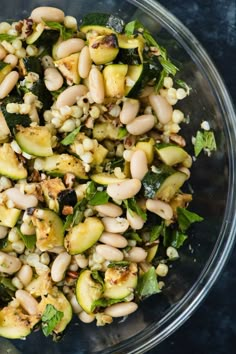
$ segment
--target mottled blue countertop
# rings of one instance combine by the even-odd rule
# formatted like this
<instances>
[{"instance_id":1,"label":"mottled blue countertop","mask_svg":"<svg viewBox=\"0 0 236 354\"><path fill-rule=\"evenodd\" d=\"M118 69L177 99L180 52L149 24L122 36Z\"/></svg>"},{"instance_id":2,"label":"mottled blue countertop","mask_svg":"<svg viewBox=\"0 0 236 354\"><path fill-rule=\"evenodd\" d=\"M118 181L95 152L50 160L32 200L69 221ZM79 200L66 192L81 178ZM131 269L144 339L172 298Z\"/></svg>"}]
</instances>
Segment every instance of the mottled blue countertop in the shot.
<instances>
[{"instance_id":1,"label":"mottled blue countertop","mask_svg":"<svg viewBox=\"0 0 236 354\"><path fill-rule=\"evenodd\" d=\"M198 309L190 319L174 334L154 349L148 352L148 354L214 354L236 354L236 249L234 249L230 259L204 303ZM197 38L205 48L215 64L224 80L233 100L236 106L236 0L167 0L158 1L179 18L190 30Z\"/></svg>"}]
</instances>

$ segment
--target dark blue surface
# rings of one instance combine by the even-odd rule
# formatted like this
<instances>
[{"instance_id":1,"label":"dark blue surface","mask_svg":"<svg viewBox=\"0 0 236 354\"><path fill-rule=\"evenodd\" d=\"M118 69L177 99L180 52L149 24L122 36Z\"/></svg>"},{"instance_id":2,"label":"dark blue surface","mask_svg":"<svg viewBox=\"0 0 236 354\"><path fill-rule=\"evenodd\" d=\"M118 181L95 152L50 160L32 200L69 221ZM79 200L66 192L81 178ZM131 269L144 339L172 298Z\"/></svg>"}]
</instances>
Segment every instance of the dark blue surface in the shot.
<instances>
[{"instance_id":1,"label":"dark blue surface","mask_svg":"<svg viewBox=\"0 0 236 354\"><path fill-rule=\"evenodd\" d=\"M148 352L148 354L222 354L236 354L236 249L234 249L230 259L219 279L204 302L189 320L174 334L156 348ZM158 1L179 18L190 30L197 38L208 52L217 67L227 86L235 105L236 105L236 0L199 0L195 1L189 0L160 0Z\"/></svg>"}]
</instances>

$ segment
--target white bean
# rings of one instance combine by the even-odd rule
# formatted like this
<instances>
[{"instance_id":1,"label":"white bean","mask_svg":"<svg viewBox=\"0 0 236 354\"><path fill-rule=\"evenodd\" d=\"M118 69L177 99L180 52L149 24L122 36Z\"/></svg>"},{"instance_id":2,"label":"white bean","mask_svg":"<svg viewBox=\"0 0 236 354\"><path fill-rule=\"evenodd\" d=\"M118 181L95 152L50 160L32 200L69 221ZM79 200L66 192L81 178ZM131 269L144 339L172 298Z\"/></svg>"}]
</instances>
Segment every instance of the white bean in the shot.
<instances>
[{"instance_id":1,"label":"white bean","mask_svg":"<svg viewBox=\"0 0 236 354\"><path fill-rule=\"evenodd\" d=\"M77 264L81 269L86 268L88 264L88 259L84 256L86 255L80 254L74 256Z\"/></svg>"},{"instance_id":2,"label":"white bean","mask_svg":"<svg viewBox=\"0 0 236 354\"><path fill-rule=\"evenodd\" d=\"M55 282L59 282L63 279L67 268L68 268L71 261L71 255L70 255L66 252L62 252L64 253L60 253L55 259L52 265L51 272L51 276L53 281Z\"/></svg>"},{"instance_id":3,"label":"white bean","mask_svg":"<svg viewBox=\"0 0 236 354\"><path fill-rule=\"evenodd\" d=\"M166 124L171 120L173 112L173 108L172 107L165 98L159 95L153 94L152 93L149 97L149 101L158 119L162 124Z\"/></svg>"},{"instance_id":4,"label":"white bean","mask_svg":"<svg viewBox=\"0 0 236 354\"><path fill-rule=\"evenodd\" d=\"M46 55L42 57L41 62L44 69L50 68L54 68L55 67L54 62L52 57L48 55Z\"/></svg>"},{"instance_id":5,"label":"white bean","mask_svg":"<svg viewBox=\"0 0 236 354\"><path fill-rule=\"evenodd\" d=\"M1 44L0 46L0 60L2 60L6 57L7 53L7 52L3 46Z\"/></svg>"},{"instance_id":6,"label":"white bean","mask_svg":"<svg viewBox=\"0 0 236 354\"><path fill-rule=\"evenodd\" d=\"M104 216L113 217L117 217L121 216L123 212L121 207L110 202L108 202L108 203L100 205L95 206L94 209L98 212Z\"/></svg>"},{"instance_id":7,"label":"white bean","mask_svg":"<svg viewBox=\"0 0 236 354\"><path fill-rule=\"evenodd\" d=\"M131 198L137 194L141 188L141 183L139 179L134 178L132 179L127 179L122 182L118 183L113 183L107 186L107 192L110 197L116 200L124 200L130 198Z\"/></svg>"},{"instance_id":8,"label":"white bean","mask_svg":"<svg viewBox=\"0 0 236 354\"><path fill-rule=\"evenodd\" d=\"M117 218L105 217L103 218L102 219L103 224L106 232L117 233L123 233L127 230L129 226L129 221L128 223L127 219L119 217Z\"/></svg>"},{"instance_id":9,"label":"white bean","mask_svg":"<svg viewBox=\"0 0 236 354\"><path fill-rule=\"evenodd\" d=\"M25 235L31 235L35 234L35 228L33 224L29 223L23 222L20 227L20 231Z\"/></svg>"},{"instance_id":10,"label":"white bean","mask_svg":"<svg viewBox=\"0 0 236 354\"><path fill-rule=\"evenodd\" d=\"M96 252L105 259L111 261L122 261L124 257L122 252L116 248L109 245L97 245L96 248Z\"/></svg>"},{"instance_id":11,"label":"white bean","mask_svg":"<svg viewBox=\"0 0 236 354\"><path fill-rule=\"evenodd\" d=\"M77 300L75 295L74 294L70 297L69 301L70 299L70 303L72 307L73 311L76 314L80 314L78 313L82 312L82 309Z\"/></svg>"},{"instance_id":12,"label":"white bean","mask_svg":"<svg viewBox=\"0 0 236 354\"><path fill-rule=\"evenodd\" d=\"M34 22L38 23L43 21L47 21L64 22L64 18L65 18L64 12L60 9L53 7L43 6L35 8L33 11L32 11L30 16Z\"/></svg>"},{"instance_id":13,"label":"white bean","mask_svg":"<svg viewBox=\"0 0 236 354\"><path fill-rule=\"evenodd\" d=\"M137 230L138 230L142 229L145 221L144 222L143 218L136 213L134 212L132 212L132 215L127 209L126 216L128 221L132 229Z\"/></svg>"},{"instance_id":14,"label":"white bean","mask_svg":"<svg viewBox=\"0 0 236 354\"><path fill-rule=\"evenodd\" d=\"M16 71L11 71L4 79L0 85L0 99L2 99L6 97L12 90L15 86L19 78L19 73Z\"/></svg>"},{"instance_id":15,"label":"white bean","mask_svg":"<svg viewBox=\"0 0 236 354\"><path fill-rule=\"evenodd\" d=\"M156 214L162 218L166 220L171 220L173 216L173 211L170 205L167 203L160 200L156 200L148 199L146 202L146 208L150 211Z\"/></svg>"},{"instance_id":16,"label":"white bean","mask_svg":"<svg viewBox=\"0 0 236 354\"><path fill-rule=\"evenodd\" d=\"M91 68L92 62L90 55L90 52L88 46L84 46L81 51L79 59L78 68L79 76L84 79L88 77L89 73Z\"/></svg>"},{"instance_id":17,"label":"white bean","mask_svg":"<svg viewBox=\"0 0 236 354\"><path fill-rule=\"evenodd\" d=\"M104 100L105 94L104 82L102 73L95 67L94 67L90 70L89 77L89 88L91 96L95 103L101 104Z\"/></svg>"},{"instance_id":18,"label":"white bean","mask_svg":"<svg viewBox=\"0 0 236 354\"><path fill-rule=\"evenodd\" d=\"M13 202L15 207L22 210L25 210L32 207L36 207L38 204L38 200L34 195L30 195L24 194L17 188L11 188L3 192L7 196L7 198Z\"/></svg>"},{"instance_id":19,"label":"white bean","mask_svg":"<svg viewBox=\"0 0 236 354\"><path fill-rule=\"evenodd\" d=\"M151 130L153 127L155 123L155 118L153 115L149 114L145 114L137 117L131 122L126 125L126 128L130 134L135 135L141 135Z\"/></svg>"},{"instance_id":20,"label":"white bean","mask_svg":"<svg viewBox=\"0 0 236 354\"><path fill-rule=\"evenodd\" d=\"M138 305L134 302L123 302L125 303L120 303L112 305L106 308L105 309L104 313L112 317L121 317L126 316L136 311L138 307Z\"/></svg>"},{"instance_id":21,"label":"white bean","mask_svg":"<svg viewBox=\"0 0 236 354\"><path fill-rule=\"evenodd\" d=\"M137 263L142 262L146 259L147 255L147 253L143 248L134 246L128 251L128 255L125 258L130 261L133 262Z\"/></svg>"},{"instance_id":22,"label":"white bean","mask_svg":"<svg viewBox=\"0 0 236 354\"><path fill-rule=\"evenodd\" d=\"M21 268L17 274L17 276L25 287L31 282L33 276L33 272L31 267L27 264L24 264Z\"/></svg>"},{"instance_id":23,"label":"white bean","mask_svg":"<svg viewBox=\"0 0 236 354\"><path fill-rule=\"evenodd\" d=\"M83 85L74 85L70 87L69 87L62 92L58 97L56 103L56 108L59 109L62 107L67 106L71 106L75 104L78 98L85 95L88 91L87 87Z\"/></svg>"},{"instance_id":24,"label":"white bean","mask_svg":"<svg viewBox=\"0 0 236 354\"><path fill-rule=\"evenodd\" d=\"M142 150L137 150L135 151L134 151L131 157L130 166L130 170L132 178L136 178L137 179L142 180L145 175L148 171L148 166L147 157L144 151Z\"/></svg>"},{"instance_id":25,"label":"white bean","mask_svg":"<svg viewBox=\"0 0 236 354\"><path fill-rule=\"evenodd\" d=\"M64 80L62 76L56 68L47 68L44 72L44 80L46 88L50 91L55 91L61 88L63 84Z\"/></svg>"},{"instance_id":26,"label":"white bean","mask_svg":"<svg viewBox=\"0 0 236 354\"><path fill-rule=\"evenodd\" d=\"M120 119L121 123L126 124L127 124L134 120L138 113L140 105L138 100L132 99L128 99L124 102L120 115Z\"/></svg>"},{"instance_id":27,"label":"white bean","mask_svg":"<svg viewBox=\"0 0 236 354\"><path fill-rule=\"evenodd\" d=\"M20 269L21 265L21 261L17 258L15 257L0 251L0 272L6 273L8 274L12 274L16 272Z\"/></svg>"},{"instance_id":28,"label":"white bean","mask_svg":"<svg viewBox=\"0 0 236 354\"><path fill-rule=\"evenodd\" d=\"M84 40L83 40L79 38L70 38L70 39L63 41L58 45L55 55L57 59L60 59L68 56L71 54L81 51L85 44Z\"/></svg>"},{"instance_id":29,"label":"white bean","mask_svg":"<svg viewBox=\"0 0 236 354\"><path fill-rule=\"evenodd\" d=\"M5 238L8 233L8 228L4 226L0 225L0 239L1 239Z\"/></svg>"},{"instance_id":30,"label":"white bean","mask_svg":"<svg viewBox=\"0 0 236 354\"><path fill-rule=\"evenodd\" d=\"M9 54L4 58L4 62L11 65L12 68L15 68L18 63L18 58L16 55L12 54Z\"/></svg>"},{"instance_id":31,"label":"white bean","mask_svg":"<svg viewBox=\"0 0 236 354\"><path fill-rule=\"evenodd\" d=\"M122 235L108 232L103 232L99 240L99 242L101 242L114 247L119 248L123 248L127 246L128 244L128 243L127 239L123 236Z\"/></svg>"},{"instance_id":32,"label":"white bean","mask_svg":"<svg viewBox=\"0 0 236 354\"><path fill-rule=\"evenodd\" d=\"M84 323L90 323L94 321L95 317L95 315L93 314L89 314L84 311L80 312L78 316L80 320Z\"/></svg>"},{"instance_id":33,"label":"white bean","mask_svg":"<svg viewBox=\"0 0 236 354\"><path fill-rule=\"evenodd\" d=\"M26 312L30 315L36 315L38 312L38 303L35 298L26 291L24 290L17 290L15 294L16 299L18 300L20 304Z\"/></svg>"}]
</instances>

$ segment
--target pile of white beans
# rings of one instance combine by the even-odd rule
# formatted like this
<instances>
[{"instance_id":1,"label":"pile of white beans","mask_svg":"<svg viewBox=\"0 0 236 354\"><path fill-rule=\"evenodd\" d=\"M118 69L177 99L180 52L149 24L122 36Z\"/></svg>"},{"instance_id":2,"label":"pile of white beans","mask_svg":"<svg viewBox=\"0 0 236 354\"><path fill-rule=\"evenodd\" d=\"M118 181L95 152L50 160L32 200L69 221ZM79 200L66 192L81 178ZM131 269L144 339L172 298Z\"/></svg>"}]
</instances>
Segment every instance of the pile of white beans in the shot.
<instances>
[{"instance_id":1,"label":"pile of white beans","mask_svg":"<svg viewBox=\"0 0 236 354\"><path fill-rule=\"evenodd\" d=\"M77 302L75 294L75 284L80 272L86 268L104 273L110 262L128 261L136 263L140 273L147 270L153 265L147 261L148 249L144 241L142 245L125 236L126 231L133 230L141 235L145 224L144 219L136 213L124 209L123 201L137 196L141 190L143 177L152 168L144 151L140 149L133 149L136 143L146 137L151 137L157 142L173 142L182 147L186 145L184 138L178 134L181 122L184 121L184 113L173 106L188 95L187 91L181 88L175 89L172 77L166 77L161 90L157 94L150 85L144 89L139 99L130 99L123 96L107 100L101 68L92 63L86 40L76 37L61 41L55 53L57 60L79 52L78 73L82 81L78 84L67 83L65 88L56 98L51 108L44 111L45 125L52 134L53 140L53 148L57 151L59 139L80 126L92 130L96 122L105 122L108 115L114 123L126 128L128 136L114 145L114 149L108 153L107 158L113 159L122 157L129 166L129 176L127 177L120 167L113 170L119 181L100 188L106 191L111 200L105 204L88 206L84 212L85 218L96 216L103 222L104 230L98 242L82 254L70 255L63 246L57 249L41 251L36 246L31 250L27 249L16 227L11 229L0 225L0 239L8 238L8 248L0 250L0 272L11 280L16 289L15 296L9 306L20 307L29 315L38 314L38 299L30 291L34 279L50 274L51 284L61 289L69 300L74 312L82 322L89 323L96 319L99 325L112 322L112 318L126 316L137 310L138 305L134 302L134 294L128 301L109 306L103 312L87 314ZM21 180L16 182L4 176L0 176L0 203L8 207L22 210L19 230L26 236L35 235L35 229L26 210L41 205L46 206L40 190L40 182L51 177L39 172L40 181ZM21 37L17 22L10 24L3 21L0 25L0 33L18 36L11 42L4 41L0 42L0 60L11 65L12 69L0 84L0 100L6 98L21 80L18 69L19 58L37 55L41 49L34 45L23 45L26 39ZM43 21L58 21L67 28L77 29L77 22L74 17L65 15L62 10L55 8L40 7L33 10L30 17L39 27ZM65 85L65 78L58 68L51 56L47 55L40 58L44 73L44 82L49 93L59 90ZM41 104L36 96L29 93L24 96L24 104L9 103L6 108L9 113L29 114L33 127L39 124L38 108ZM103 143L87 135L84 140L76 146L76 150L85 168L86 173L93 172L93 160L97 147ZM171 203L156 199L142 199L141 208L157 215L165 221L167 225L173 222L175 217ZM89 182L79 183L69 172L64 178L65 186L75 189L78 201L84 199ZM178 259L178 250L169 246L166 251L166 258L159 262L156 268L157 277L165 277L169 271L166 259ZM14 152L27 160L33 160L35 168L40 170L40 162L30 155L23 152L15 140L11 138L11 146ZM190 177L191 158L178 168ZM96 166L96 172L104 172L102 166ZM34 80L32 74L27 80ZM165 284L160 280L159 287Z\"/></svg>"}]
</instances>

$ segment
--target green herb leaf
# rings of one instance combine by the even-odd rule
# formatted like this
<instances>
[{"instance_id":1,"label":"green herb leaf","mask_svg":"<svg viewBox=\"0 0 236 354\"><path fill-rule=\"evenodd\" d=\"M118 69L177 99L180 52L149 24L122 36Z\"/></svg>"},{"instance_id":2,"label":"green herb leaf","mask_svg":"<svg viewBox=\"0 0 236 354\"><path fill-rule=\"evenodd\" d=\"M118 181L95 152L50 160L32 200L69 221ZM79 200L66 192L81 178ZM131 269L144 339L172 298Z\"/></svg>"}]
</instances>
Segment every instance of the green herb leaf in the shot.
<instances>
[{"instance_id":1,"label":"green herb leaf","mask_svg":"<svg viewBox=\"0 0 236 354\"><path fill-rule=\"evenodd\" d=\"M183 245L184 241L189 237L187 235L177 230L173 230L172 233L172 235L171 246L178 249L179 248Z\"/></svg>"},{"instance_id":2,"label":"green herb leaf","mask_svg":"<svg viewBox=\"0 0 236 354\"><path fill-rule=\"evenodd\" d=\"M54 30L56 30L60 31L60 35L64 41L65 40L66 40L73 37L75 33L76 32L72 29L69 29L62 25L61 23L52 21L45 21L45 24L49 27Z\"/></svg>"},{"instance_id":3,"label":"green herb leaf","mask_svg":"<svg viewBox=\"0 0 236 354\"><path fill-rule=\"evenodd\" d=\"M119 267L126 267L130 265L130 262L128 261L117 261L115 262L111 262L108 264L108 268Z\"/></svg>"},{"instance_id":4,"label":"green herb leaf","mask_svg":"<svg viewBox=\"0 0 236 354\"><path fill-rule=\"evenodd\" d=\"M125 233L124 236L128 239L134 240L138 242L142 242L143 241L142 239L137 232L133 231L129 231Z\"/></svg>"},{"instance_id":5,"label":"green herb leaf","mask_svg":"<svg viewBox=\"0 0 236 354\"><path fill-rule=\"evenodd\" d=\"M109 198L109 196L106 191L97 191L89 201L89 204L93 206L104 204L106 204L108 202Z\"/></svg>"},{"instance_id":6,"label":"green herb leaf","mask_svg":"<svg viewBox=\"0 0 236 354\"><path fill-rule=\"evenodd\" d=\"M150 236L150 242L153 242L159 238L163 230L163 223L160 225L156 225L151 229Z\"/></svg>"},{"instance_id":7,"label":"green herb leaf","mask_svg":"<svg viewBox=\"0 0 236 354\"><path fill-rule=\"evenodd\" d=\"M185 81L178 79L175 80L175 81L177 85L183 88L187 93L188 95L189 93L192 88L189 86L188 85Z\"/></svg>"},{"instance_id":8,"label":"green herb leaf","mask_svg":"<svg viewBox=\"0 0 236 354\"><path fill-rule=\"evenodd\" d=\"M6 246L8 242L8 237L6 236L5 238L1 239L0 240L0 249L3 249L5 246L6 248Z\"/></svg>"},{"instance_id":9,"label":"green herb leaf","mask_svg":"<svg viewBox=\"0 0 236 354\"><path fill-rule=\"evenodd\" d=\"M36 235L25 235L21 232L19 228L17 230L21 238L24 243L26 248L31 250L32 249L35 247L36 243Z\"/></svg>"},{"instance_id":10,"label":"green herb leaf","mask_svg":"<svg viewBox=\"0 0 236 354\"><path fill-rule=\"evenodd\" d=\"M177 71L179 70L169 59L160 57L159 60L164 70L165 70L166 75L167 77L169 73L170 74L174 76L175 76Z\"/></svg>"},{"instance_id":11,"label":"green herb leaf","mask_svg":"<svg viewBox=\"0 0 236 354\"><path fill-rule=\"evenodd\" d=\"M200 222L204 220L203 217L202 217L197 214L193 212L191 212L184 208L178 207L177 210L177 220L179 227L182 232L184 232L189 228L191 224L196 222Z\"/></svg>"},{"instance_id":12,"label":"green herb leaf","mask_svg":"<svg viewBox=\"0 0 236 354\"><path fill-rule=\"evenodd\" d=\"M11 279L4 277L0 277L0 307L4 307L6 305L11 301L14 296L16 289L12 284L12 283Z\"/></svg>"},{"instance_id":13,"label":"green herb leaf","mask_svg":"<svg viewBox=\"0 0 236 354\"><path fill-rule=\"evenodd\" d=\"M104 286L104 282L102 277L99 272L94 270L91 275L93 279L102 285L103 288Z\"/></svg>"},{"instance_id":14,"label":"green herb leaf","mask_svg":"<svg viewBox=\"0 0 236 354\"><path fill-rule=\"evenodd\" d=\"M92 312L97 308L101 307L105 307L124 301L123 299L113 299L105 298L101 298L96 300L92 303L91 308L91 312Z\"/></svg>"},{"instance_id":15,"label":"green herb leaf","mask_svg":"<svg viewBox=\"0 0 236 354\"><path fill-rule=\"evenodd\" d=\"M5 33L1 33L0 36L0 41L5 41L3 40L10 42L16 39L17 37L18 36L10 35L9 35Z\"/></svg>"},{"instance_id":16,"label":"green herb leaf","mask_svg":"<svg viewBox=\"0 0 236 354\"><path fill-rule=\"evenodd\" d=\"M87 204L87 199L84 198L84 199L78 202L75 206L73 210L73 214L67 216L64 225L64 230L67 230L78 224L83 220L84 216L84 212L86 208Z\"/></svg>"},{"instance_id":17,"label":"green herb leaf","mask_svg":"<svg viewBox=\"0 0 236 354\"><path fill-rule=\"evenodd\" d=\"M209 151L213 151L217 149L214 133L215 132L209 131L205 131L205 130L203 131L197 131L197 133L194 144L194 152L196 157L199 155L202 150Z\"/></svg>"},{"instance_id":18,"label":"green herb leaf","mask_svg":"<svg viewBox=\"0 0 236 354\"><path fill-rule=\"evenodd\" d=\"M139 20L136 20L132 21L126 24L126 25L124 30L127 36L130 36L134 34L136 32L134 31L143 30L144 28L144 27L141 22L137 21Z\"/></svg>"},{"instance_id":19,"label":"green herb leaf","mask_svg":"<svg viewBox=\"0 0 236 354\"><path fill-rule=\"evenodd\" d=\"M117 138L119 139L123 139L126 135L127 137L128 132L126 128L124 127L120 127L118 131L118 135Z\"/></svg>"},{"instance_id":20,"label":"green herb leaf","mask_svg":"<svg viewBox=\"0 0 236 354\"><path fill-rule=\"evenodd\" d=\"M42 316L42 330L45 336L47 336L51 334L59 322L60 322L64 315L63 312L59 311L51 304L47 304L44 312Z\"/></svg>"},{"instance_id":21,"label":"green herb leaf","mask_svg":"<svg viewBox=\"0 0 236 354\"><path fill-rule=\"evenodd\" d=\"M145 221L147 220L147 215L145 211L140 207L135 199L136 198L131 198L124 201L125 207L126 207L132 216L133 211L134 212L138 215Z\"/></svg>"},{"instance_id":22,"label":"green herb leaf","mask_svg":"<svg viewBox=\"0 0 236 354\"><path fill-rule=\"evenodd\" d=\"M80 131L81 127L79 126L66 136L61 142L62 145L66 146L74 143L75 140L77 136Z\"/></svg>"},{"instance_id":23,"label":"green herb leaf","mask_svg":"<svg viewBox=\"0 0 236 354\"><path fill-rule=\"evenodd\" d=\"M153 268L152 266L149 270L139 277L138 284L136 289L137 293L140 298L146 297L160 292L160 290L159 288L156 274L154 266Z\"/></svg>"}]
</instances>

